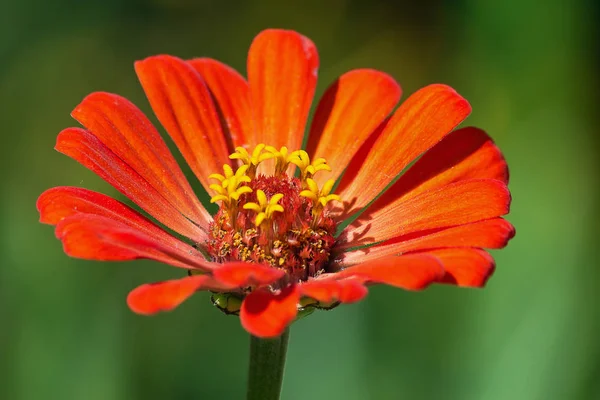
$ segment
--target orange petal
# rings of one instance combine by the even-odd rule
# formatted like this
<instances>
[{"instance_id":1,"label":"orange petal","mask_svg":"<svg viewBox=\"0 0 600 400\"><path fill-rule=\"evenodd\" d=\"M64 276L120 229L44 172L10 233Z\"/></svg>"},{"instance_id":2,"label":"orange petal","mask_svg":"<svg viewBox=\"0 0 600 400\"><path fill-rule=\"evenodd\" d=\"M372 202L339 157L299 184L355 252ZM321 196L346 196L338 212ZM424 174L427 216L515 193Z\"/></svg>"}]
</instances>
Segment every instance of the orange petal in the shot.
<instances>
[{"instance_id":1,"label":"orange petal","mask_svg":"<svg viewBox=\"0 0 600 400\"><path fill-rule=\"evenodd\" d=\"M254 125L252 111L250 104L250 91L249 86L245 78L232 68L218 61L208 58L197 58L187 62L201 75L213 97L217 111L221 119L223 131L229 136L234 146L241 146L248 143L246 138L251 135L254 129Z\"/></svg>"},{"instance_id":2,"label":"orange petal","mask_svg":"<svg viewBox=\"0 0 600 400\"><path fill-rule=\"evenodd\" d=\"M267 290L256 290L249 294L243 301L240 312L240 319L242 325L251 335L262 338L276 337L280 335L285 329L295 318L297 314L297 306L300 296L298 286L294 285L282 289L280 293L275 294Z\"/></svg>"},{"instance_id":3,"label":"orange petal","mask_svg":"<svg viewBox=\"0 0 600 400\"><path fill-rule=\"evenodd\" d=\"M193 276L172 280L141 285L130 292L127 298L127 303L131 310L139 314L149 315L164 311L170 311L178 306L186 300L197 291L202 290L217 290L211 277L207 275L196 275Z\"/></svg>"},{"instance_id":4,"label":"orange petal","mask_svg":"<svg viewBox=\"0 0 600 400\"><path fill-rule=\"evenodd\" d=\"M319 61L316 47L309 39L293 31L274 29L268 29L260 33L253 41L249 51L247 67L250 90L256 125L252 136L248 138L251 147L261 142L275 147L287 146L291 151L301 148L306 122L315 91Z\"/></svg>"},{"instance_id":5,"label":"orange petal","mask_svg":"<svg viewBox=\"0 0 600 400\"><path fill-rule=\"evenodd\" d=\"M343 264L353 264L391 255L397 255L408 252L440 248L463 247L475 247L496 249L505 247L508 242L514 235L515 231L513 226L507 221L501 218L492 219L438 230L427 230L394 238L372 247L365 248L346 253L343 260Z\"/></svg>"},{"instance_id":6,"label":"orange petal","mask_svg":"<svg viewBox=\"0 0 600 400\"><path fill-rule=\"evenodd\" d=\"M189 165L207 191L211 183L208 176L213 173L221 171L223 164L230 164L229 155L233 150L232 144L228 145L222 130L220 120L210 93L204 81L195 69L183 60L170 56L154 56L135 63L135 70L153 109L156 115L179 149Z\"/></svg>"},{"instance_id":7,"label":"orange petal","mask_svg":"<svg viewBox=\"0 0 600 400\"><path fill-rule=\"evenodd\" d=\"M316 110L312 123L307 147L307 151L311 158L324 157L333 170L329 173L322 173L315 176L315 180L320 184L329 179L337 179L345 169L351 159L368 137L393 109L401 97L401 88L389 75L375 70L367 69L358 69L346 73L336 80L327 90L321 99Z\"/></svg>"},{"instance_id":8,"label":"orange petal","mask_svg":"<svg viewBox=\"0 0 600 400\"><path fill-rule=\"evenodd\" d=\"M337 190L344 201L352 204L358 210L364 207L373 199L412 161L440 140L466 118L471 110L469 103L448 86L437 84L425 87L413 94L400 106L371 147L359 152L360 156L354 157L347 169Z\"/></svg>"},{"instance_id":9,"label":"orange petal","mask_svg":"<svg viewBox=\"0 0 600 400\"><path fill-rule=\"evenodd\" d=\"M366 287L358 280L354 279L335 280L331 279L317 279L305 282L300 285L300 289L301 295L309 297L324 303L330 303L335 301L339 301L343 303L353 303L361 300L367 295L368 291Z\"/></svg>"},{"instance_id":10,"label":"orange petal","mask_svg":"<svg viewBox=\"0 0 600 400\"><path fill-rule=\"evenodd\" d=\"M394 202L380 205L378 200L341 234L346 247L353 247L382 241L420 231L449 227L480 221L497 217L508 213L510 202L510 194L505 184L500 181L488 179L460 181L435 189L424 192L414 197L396 199Z\"/></svg>"},{"instance_id":11,"label":"orange petal","mask_svg":"<svg viewBox=\"0 0 600 400\"><path fill-rule=\"evenodd\" d=\"M352 277L374 283L381 283L402 288L409 290L420 290L425 288L434 282L438 281L444 277L444 270L439 260L435 257L425 254L411 254L409 255L384 257L346 268L335 274L339 278Z\"/></svg>"},{"instance_id":12,"label":"orange petal","mask_svg":"<svg viewBox=\"0 0 600 400\"><path fill-rule=\"evenodd\" d=\"M40 215L40 222L55 225L65 218L80 214L88 214L106 217L139 231L159 241L165 245L180 249L185 252L198 253L194 248L177 239L134 210L122 203L108 196L82 188L72 187L56 187L46 191L40 195L36 204Z\"/></svg>"},{"instance_id":13,"label":"orange petal","mask_svg":"<svg viewBox=\"0 0 600 400\"><path fill-rule=\"evenodd\" d=\"M167 200L170 192L162 186L156 187L135 171L116 154L104 145L99 139L89 132L78 128L69 128L62 131L57 138L56 150L73 158L97 174L134 202L164 225L185 236L201 243L207 238L206 232L185 217L175 205ZM208 228L208 221L204 220L203 226ZM191 192L187 192L189 196L194 197ZM168 180L167 174L164 179Z\"/></svg>"},{"instance_id":14,"label":"orange petal","mask_svg":"<svg viewBox=\"0 0 600 400\"><path fill-rule=\"evenodd\" d=\"M186 217L201 226L207 226L212 219L196 197L182 172L165 143L151 123L139 109L126 99L116 95L108 93L97 92L89 95L72 111L72 116L84 126L121 160L135 171Z\"/></svg>"},{"instance_id":15,"label":"orange petal","mask_svg":"<svg viewBox=\"0 0 600 400\"><path fill-rule=\"evenodd\" d=\"M221 266L214 271L213 275L215 279L225 285L233 287L260 286L271 284L284 276L285 272L267 265L246 263L247 262L232 262Z\"/></svg>"},{"instance_id":16,"label":"orange petal","mask_svg":"<svg viewBox=\"0 0 600 400\"><path fill-rule=\"evenodd\" d=\"M208 271L214 269L214 264L206 261L199 252L182 242L165 244L165 243L123 223L100 215L88 214L75 214L61 220L56 226L55 232L58 239L62 241L65 253L73 257L93 260L114 261L118 260L151 259L178 267L190 269L198 269Z\"/></svg>"},{"instance_id":17,"label":"orange petal","mask_svg":"<svg viewBox=\"0 0 600 400\"><path fill-rule=\"evenodd\" d=\"M483 287L494 272L495 266L494 260L489 253L481 249L463 248L453 248L451 249L441 249L428 252L438 258L442 263L446 272L442 282L467 287Z\"/></svg>"},{"instance_id":18,"label":"orange petal","mask_svg":"<svg viewBox=\"0 0 600 400\"><path fill-rule=\"evenodd\" d=\"M377 204L384 204L403 196L406 199L417 195L425 191L444 186L457 181L471 179L496 179L508 184L508 167L502 154L489 136L482 130L468 126L451 133L426 153L390 188L377 200Z\"/></svg>"}]
</instances>

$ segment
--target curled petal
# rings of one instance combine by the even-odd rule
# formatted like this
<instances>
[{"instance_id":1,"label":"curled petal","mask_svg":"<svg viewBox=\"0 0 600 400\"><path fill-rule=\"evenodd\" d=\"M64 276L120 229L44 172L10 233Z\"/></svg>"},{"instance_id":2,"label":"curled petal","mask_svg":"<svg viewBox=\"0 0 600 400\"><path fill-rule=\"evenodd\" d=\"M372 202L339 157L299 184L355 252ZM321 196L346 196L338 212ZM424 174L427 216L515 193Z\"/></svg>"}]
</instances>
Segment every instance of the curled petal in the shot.
<instances>
[{"instance_id":1,"label":"curled petal","mask_svg":"<svg viewBox=\"0 0 600 400\"><path fill-rule=\"evenodd\" d=\"M283 289L278 293L273 293L267 290L260 289L254 291L247 296L243 301L240 313L240 318L242 326L251 334L257 337L266 338L279 336L285 329L295 318L297 314L297 306L300 296L300 292L297 285L292 285Z\"/></svg>"},{"instance_id":2,"label":"curled petal","mask_svg":"<svg viewBox=\"0 0 600 400\"><path fill-rule=\"evenodd\" d=\"M216 291L222 289L213 280L209 275L195 275L178 279L146 284L141 285L130 292L127 298L127 303L131 310L139 314L150 315L163 311L170 311L178 306L186 300L197 291L202 290L214 290Z\"/></svg>"},{"instance_id":3,"label":"curled petal","mask_svg":"<svg viewBox=\"0 0 600 400\"><path fill-rule=\"evenodd\" d=\"M427 252L438 258L442 263L446 272L441 282L466 287L483 287L494 272L495 268L495 262L491 255L485 251L480 249L466 248L453 248L449 249L440 249Z\"/></svg>"}]
</instances>

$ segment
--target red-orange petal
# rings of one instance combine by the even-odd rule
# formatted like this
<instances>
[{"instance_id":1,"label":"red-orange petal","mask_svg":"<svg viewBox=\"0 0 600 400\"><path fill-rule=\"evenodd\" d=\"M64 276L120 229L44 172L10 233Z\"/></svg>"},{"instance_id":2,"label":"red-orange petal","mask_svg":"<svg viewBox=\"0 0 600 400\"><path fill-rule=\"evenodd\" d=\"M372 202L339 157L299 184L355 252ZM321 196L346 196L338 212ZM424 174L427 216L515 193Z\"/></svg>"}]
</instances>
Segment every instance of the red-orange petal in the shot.
<instances>
[{"instance_id":1,"label":"red-orange petal","mask_svg":"<svg viewBox=\"0 0 600 400\"><path fill-rule=\"evenodd\" d=\"M439 259L442 263L446 272L445 276L441 280L442 283L447 283L465 287L483 287L494 272L495 268L495 262L491 255L485 251L480 249L466 248L452 248L450 249L441 249L428 252Z\"/></svg>"},{"instance_id":2,"label":"red-orange petal","mask_svg":"<svg viewBox=\"0 0 600 400\"><path fill-rule=\"evenodd\" d=\"M207 227L212 218L194 194L189 184L165 143L155 128L143 113L134 105L126 99L114 94L98 92L87 96L72 112L72 116L84 126L109 149L119 158L145 180L162 196L186 217L200 226Z\"/></svg>"},{"instance_id":3,"label":"red-orange petal","mask_svg":"<svg viewBox=\"0 0 600 400\"><path fill-rule=\"evenodd\" d=\"M208 176L213 173L221 171L223 164L230 164L229 155L232 151L225 138L213 99L205 83L198 72L186 62L176 57L161 55L147 58L135 63L135 70L148 99L156 115L177 146L189 165L204 187L208 191L210 183Z\"/></svg>"},{"instance_id":4,"label":"red-orange petal","mask_svg":"<svg viewBox=\"0 0 600 400\"><path fill-rule=\"evenodd\" d=\"M206 231L197 226L182 214L165 196L169 196L169 191L165 192L162 188L157 188L134 170L120 157L103 144L98 138L88 131L78 128L69 128L62 131L57 138L56 150L74 159L97 174L163 224L177 232L198 242L202 242L207 238ZM203 226L208 228L208 221L204 221Z\"/></svg>"},{"instance_id":5,"label":"red-orange petal","mask_svg":"<svg viewBox=\"0 0 600 400\"><path fill-rule=\"evenodd\" d=\"M409 198L431 189L438 188L457 181L471 179L496 179L508 184L508 168L502 153L485 132L477 128L467 127L452 132L436 145L428 151L377 200L376 207L391 202L400 197Z\"/></svg>"},{"instance_id":6,"label":"red-orange petal","mask_svg":"<svg viewBox=\"0 0 600 400\"><path fill-rule=\"evenodd\" d=\"M467 117L471 110L469 103L451 88L440 84L436 84L425 87L413 94L399 107L370 148L363 152L359 151L361 157L354 157L347 169L337 190L344 201L350 203L358 210L365 206L374 198L412 161L439 141Z\"/></svg>"},{"instance_id":7,"label":"red-orange petal","mask_svg":"<svg viewBox=\"0 0 600 400\"><path fill-rule=\"evenodd\" d=\"M320 279L310 280L301 284L300 289L301 295L309 297L324 303L330 303L335 301L339 301L343 303L353 303L361 300L367 295L368 291L362 282L356 279L351 278L342 280L326 279Z\"/></svg>"},{"instance_id":8,"label":"red-orange petal","mask_svg":"<svg viewBox=\"0 0 600 400\"><path fill-rule=\"evenodd\" d=\"M300 292L297 285L292 285L283 289L278 293L273 293L267 290L256 290L249 294L243 301L240 312L240 318L242 326L251 334L256 337L265 338L278 337L295 318L297 314L297 306L300 296Z\"/></svg>"},{"instance_id":9,"label":"red-orange petal","mask_svg":"<svg viewBox=\"0 0 600 400\"><path fill-rule=\"evenodd\" d=\"M408 255L384 257L346 268L335 274L339 278L352 277L356 279L361 279L371 283L380 283L398 287L409 290L420 290L425 288L434 282L439 281L445 276L445 272L440 261L436 257L426 254L410 254Z\"/></svg>"},{"instance_id":10,"label":"red-orange petal","mask_svg":"<svg viewBox=\"0 0 600 400\"><path fill-rule=\"evenodd\" d=\"M163 311L170 311L178 306L199 290L220 290L209 275L195 275L178 279L146 284L144 284L132 290L127 297L127 303L131 310L139 314L150 315Z\"/></svg>"},{"instance_id":11,"label":"red-orange petal","mask_svg":"<svg viewBox=\"0 0 600 400\"><path fill-rule=\"evenodd\" d=\"M232 68L216 60L208 58L195 58L187 62L201 75L213 97L217 111L221 120L223 130L230 138L234 146L241 146L248 143L247 138L253 131L254 127L254 123L250 101L250 91L248 83L245 78Z\"/></svg>"},{"instance_id":12,"label":"red-orange petal","mask_svg":"<svg viewBox=\"0 0 600 400\"><path fill-rule=\"evenodd\" d=\"M359 69L345 73L340 77L328 88L318 104L312 123L307 147L307 151L311 158L324 157L332 169L331 173L314 175L319 184L329 179L337 179L341 174L360 147L380 123L388 116L400 99L401 89L392 77L379 71L368 69Z\"/></svg>"},{"instance_id":13,"label":"red-orange petal","mask_svg":"<svg viewBox=\"0 0 600 400\"><path fill-rule=\"evenodd\" d=\"M508 213L511 198L507 186L502 181L487 179L476 179L456 182L445 186L424 192L414 197L397 199L393 202L380 207L377 201L354 222L343 231L342 237L346 247L354 247L360 245L378 242L414 232L460 225L498 217Z\"/></svg>"},{"instance_id":14,"label":"red-orange petal","mask_svg":"<svg viewBox=\"0 0 600 400\"><path fill-rule=\"evenodd\" d=\"M36 204L38 210L40 214L40 222L55 225L65 218L79 214L88 214L102 216L124 224L149 236L168 246L187 252L198 253L194 248L177 239L137 212L126 205L108 196L86 189L74 187L54 187L41 194Z\"/></svg>"},{"instance_id":15,"label":"red-orange petal","mask_svg":"<svg viewBox=\"0 0 600 400\"><path fill-rule=\"evenodd\" d=\"M215 279L225 285L233 287L258 286L262 286L270 284L285 276L285 271L261 264L253 264L245 262L232 262L221 266L214 271L213 275Z\"/></svg>"},{"instance_id":16,"label":"red-orange petal","mask_svg":"<svg viewBox=\"0 0 600 400\"><path fill-rule=\"evenodd\" d=\"M248 78L256 125L252 136L248 138L251 147L261 142L275 147L287 146L291 150L300 149L308 115L315 91L319 61L316 47L309 39L293 31L276 29L267 29L256 36L250 47L247 64Z\"/></svg>"},{"instance_id":17,"label":"red-orange petal","mask_svg":"<svg viewBox=\"0 0 600 400\"><path fill-rule=\"evenodd\" d=\"M349 252L344 255L343 264L353 264L391 255L397 255L408 252L420 251L439 248L464 247L475 247L496 249L505 247L508 242L514 235L515 231L513 226L507 221L501 218L492 219L443 229L423 231L397 237L386 241L378 245Z\"/></svg>"},{"instance_id":18,"label":"red-orange petal","mask_svg":"<svg viewBox=\"0 0 600 400\"><path fill-rule=\"evenodd\" d=\"M189 250L189 246L182 242L177 246L167 244L125 224L104 216L89 214L75 214L61 220L56 226L55 232L58 239L62 241L65 253L73 257L92 260L113 261L121 260L150 259L178 267L189 269L198 269L208 271L214 269L214 264L206 261L198 251Z\"/></svg>"}]
</instances>

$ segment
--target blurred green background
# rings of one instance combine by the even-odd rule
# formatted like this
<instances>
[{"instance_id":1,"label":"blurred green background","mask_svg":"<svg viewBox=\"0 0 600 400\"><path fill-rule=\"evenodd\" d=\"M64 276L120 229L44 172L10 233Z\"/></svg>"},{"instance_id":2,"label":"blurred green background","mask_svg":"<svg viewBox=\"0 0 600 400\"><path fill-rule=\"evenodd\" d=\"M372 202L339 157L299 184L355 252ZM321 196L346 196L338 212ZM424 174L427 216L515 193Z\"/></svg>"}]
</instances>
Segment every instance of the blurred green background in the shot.
<instances>
[{"instance_id":1,"label":"blurred green background","mask_svg":"<svg viewBox=\"0 0 600 400\"><path fill-rule=\"evenodd\" d=\"M184 57L211 56L245 72L246 51L254 35L267 26L296 29L313 39L319 48L321 63L318 95L340 74L352 68L373 67L390 73L403 85L404 97L432 82L449 83L470 101L474 110L466 124L485 128L503 149L510 165L513 206L509 219L517 227L517 236L506 249L495 253L498 269L484 291L437 286L418 294L385 287L374 288L365 302L311 315L293 326L283 393L283 399L600 399L600 311L597 286L600 279L598 264L598 154L600 150L597 126L598 83L597 2L515 0L483 2L477 0L404 2L368 2L356 0L215 2L186 0L122 1L28 0L4 1L0 7L0 94L2 190L0 208L0 399L243 399L249 342L236 317L225 316L211 306L207 294L197 295L174 312L150 318L131 314L124 301L129 290L140 283L179 276L179 272L154 262L104 263L76 260L65 256L50 227L39 224L34 201L43 190L56 185L77 185L117 196L117 192L76 162L52 150L59 130L76 124L68 115L86 94L99 90L117 92L151 113L133 70L132 61L163 52Z\"/></svg>"}]
</instances>

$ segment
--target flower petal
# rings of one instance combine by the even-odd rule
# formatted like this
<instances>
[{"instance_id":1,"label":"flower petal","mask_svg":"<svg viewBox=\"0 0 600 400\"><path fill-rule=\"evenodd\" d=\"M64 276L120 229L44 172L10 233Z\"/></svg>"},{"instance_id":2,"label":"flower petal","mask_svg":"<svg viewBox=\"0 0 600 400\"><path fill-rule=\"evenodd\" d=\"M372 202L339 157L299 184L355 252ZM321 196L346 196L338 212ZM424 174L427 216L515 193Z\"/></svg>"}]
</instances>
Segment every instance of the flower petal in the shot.
<instances>
[{"instance_id":1,"label":"flower petal","mask_svg":"<svg viewBox=\"0 0 600 400\"><path fill-rule=\"evenodd\" d=\"M315 91L319 61L316 47L309 39L293 31L276 29L268 29L257 35L250 47L247 66L250 90L256 125L252 136L248 138L251 146L262 143L276 147L286 146L291 150L300 149L303 139L306 122Z\"/></svg>"},{"instance_id":2,"label":"flower petal","mask_svg":"<svg viewBox=\"0 0 600 400\"><path fill-rule=\"evenodd\" d=\"M107 261L143 259L150 259L182 268L208 271L214 268L213 263L207 262L199 252L182 242L175 246L163 242L125 224L104 216L91 214L75 214L61 220L56 226L55 232L58 239L62 241L64 250L67 255L78 258Z\"/></svg>"},{"instance_id":3,"label":"flower petal","mask_svg":"<svg viewBox=\"0 0 600 400\"><path fill-rule=\"evenodd\" d=\"M409 290L420 290L426 288L430 284L443 278L445 273L441 263L437 258L427 254L412 254L408 255L384 257L346 268L335 274L339 278L351 277L373 283L381 283L402 288Z\"/></svg>"},{"instance_id":4,"label":"flower petal","mask_svg":"<svg viewBox=\"0 0 600 400\"><path fill-rule=\"evenodd\" d=\"M403 196L406 199L417 195L425 191L444 186L457 181L471 179L496 179L508 184L508 168L502 153L485 132L477 128L467 127L453 132L428 151L377 200L377 204L385 204Z\"/></svg>"},{"instance_id":5,"label":"flower petal","mask_svg":"<svg viewBox=\"0 0 600 400\"><path fill-rule=\"evenodd\" d=\"M391 255L399 255L403 253L417 251L440 248L463 247L475 247L496 249L505 247L508 242L514 235L515 231L513 226L507 221L501 218L493 218L493 219L457 226L445 229L437 229L418 232L393 238L375 246L360 249L344 254L343 264L353 264Z\"/></svg>"},{"instance_id":6,"label":"flower petal","mask_svg":"<svg viewBox=\"0 0 600 400\"><path fill-rule=\"evenodd\" d=\"M494 260L490 254L483 250L470 248L453 248L451 249L441 249L428 252L438 258L442 263L446 272L445 276L443 277L442 282L465 287L483 287L494 272L495 266Z\"/></svg>"},{"instance_id":7,"label":"flower petal","mask_svg":"<svg viewBox=\"0 0 600 400\"><path fill-rule=\"evenodd\" d=\"M258 286L262 286L270 284L285 276L285 271L261 264L253 264L245 262L232 262L221 266L214 271L213 275L215 279L225 285L233 287Z\"/></svg>"},{"instance_id":8,"label":"flower petal","mask_svg":"<svg viewBox=\"0 0 600 400\"><path fill-rule=\"evenodd\" d=\"M69 128L62 131L57 138L56 150L71 157L97 174L163 224L177 232L201 243L207 238L206 232L185 217L166 197L169 193L157 188L135 171L118 156L103 144L99 139L89 132L78 128ZM208 221L204 220L203 226L208 227Z\"/></svg>"},{"instance_id":9,"label":"flower petal","mask_svg":"<svg viewBox=\"0 0 600 400\"><path fill-rule=\"evenodd\" d=\"M232 68L216 60L208 58L197 58L187 61L202 77L213 97L217 111L220 117L224 131L231 139L234 146L241 146L248 143L246 138L253 132L254 126L252 111L250 104L250 91L249 86L245 78Z\"/></svg>"},{"instance_id":10,"label":"flower petal","mask_svg":"<svg viewBox=\"0 0 600 400\"><path fill-rule=\"evenodd\" d=\"M359 280L353 279L333 280L335 279L315 279L302 283L300 286L301 295L309 297L323 303L330 303L335 301L339 301L343 303L353 303L361 300L367 295L368 291L366 287Z\"/></svg>"},{"instance_id":11,"label":"flower petal","mask_svg":"<svg viewBox=\"0 0 600 400\"><path fill-rule=\"evenodd\" d=\"M275 294L267 290L256 290L250 293L243 301L240 312L240 318L242 326L251 334L257 337L263 338L278 337L295 318L297 314L297 305L300 297L300 293L296 284L282 289L280 293Z\"/></svg>"},{"instance_id":12,"label":"flower petal","mask_svg":"<svg viewBox=\"0 0 600 400\"><path fill-rule=\"evenodd\" d=\"M72 187L54 187L41 194L36 204L40 215L40 222L55 225L65 218L79 214L88 214L102 216L126 225L131 228L139 231L159 241L165 245L187 252L197 252L194 248L177 239L134 210L122 203L108 196L82 188Z\"/></svg>"},{"instance_id":13,"label":"flower petal","mask_svg":"<svg viewBox=\"0 0 600 400\"><path fill-rule=\"evenodd\" d=\"M424 192L414 197L405 198L401 197L390 203L380 205L378 200L354 222L345 229L342 234L342 241L346 247L354 247L382 241L410 233L471 223L497 217L508 213L510 202L510 193L503 182L489 179L476 179L456 182L445 186Z\"/></svg>"},{"instance_id":14,"label":"flower petal","mask_svg":"<svg viewBox=\"0 0 600 400\"><path fill-rule=\"evenodd\" d=\"M360 157L354 157L344 175L337 190L342 199L350 203L358 210L364 207L384 190L408 164L440 140L460 123L472 111L469 103L448 86L437 84L425 87L413 94L400 106L371 147L363 152L359 151Z\"/></svg>"},{"instance_id":15,"label":"flower petal","mask_svg":"<svg viewBox=\"0 0 600 400\"><path fill-rule=\"evenodd\" d=\"M401 97L401 88L389 75L375 70L367 69L358 69L346 73L336 80L327 90L321 99L316 110L311 126L307 149L311 159L321 157L325 158L332 169L331 173L315 175L315 179L319 184L323 184L325 180L338 178L344 170L354 155L369 136L393 109Z\"/></svg>"},{"instance_id":16,"label":"flower petal","mask_svg":"<svg viewBox=\"0 0 600 400\"><path fill-rule=\"evenodd\" d=\"M224 164L231 164L228 156L233 150L232 142L228 144L221 128L221 124L211 95L205 83L198 72L186 62L176 57L162 55L150 57L144 60L134 63L136 72L148 99L156 115L179 149L189 165L207 191L210 184L208 176L213 173L219 172Z\"/></svg>"},{"instance_id":17,"label":"flower petal","mask_svg":"<svg viewBox=\"0 0 600 400\"><path fill-rule=\"evenodd\" d=\"M186 300L197 291L202 290L220 290L209 275L195 275L178 279L141 285L130 292L127 298L127 303L131 310L139 314L150 315L163 311L170 311L178 306Z\"/></svg>"},{"instance_id":18,"label":"flower petal","mask_svg":"<svg viewBox=\"0 0 600 400\"><path fill-rule=\"evenodd\" d=\"M199 226L206 227L212 219L194 194L189 184L165 143L151 123L141 111L128 100L114 94L98 92L89 95L72 111L72 116L84 126L109 149L119 158L152 186L155 190L184 215Z\"/></svg>"}]
</instances>

